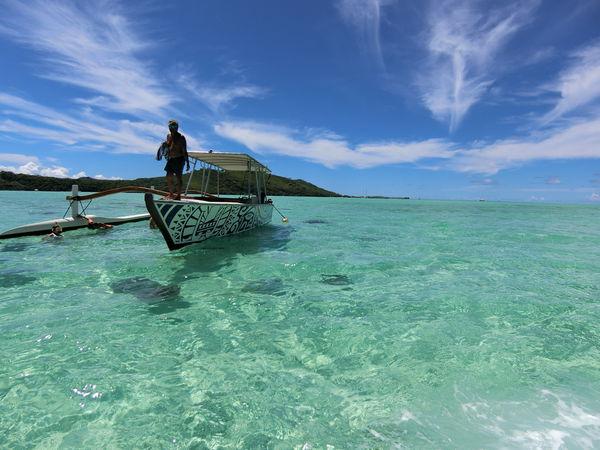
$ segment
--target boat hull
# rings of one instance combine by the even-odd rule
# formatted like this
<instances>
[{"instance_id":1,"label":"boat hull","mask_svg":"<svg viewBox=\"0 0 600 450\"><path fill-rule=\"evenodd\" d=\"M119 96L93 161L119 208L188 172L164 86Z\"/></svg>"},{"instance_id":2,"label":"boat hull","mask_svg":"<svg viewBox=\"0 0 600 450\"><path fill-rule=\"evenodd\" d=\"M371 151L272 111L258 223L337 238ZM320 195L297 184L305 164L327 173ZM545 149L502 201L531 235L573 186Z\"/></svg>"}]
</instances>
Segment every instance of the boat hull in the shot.
<instances>
[{"instance_id":1,"label":"boat hull","mask_svg":"<svg viewBox=\"0 0 600 450\"><path fill-rule=\"evenodd\" d=\"M249 204L225 202L207 202L195 200L185 200L181 201L164 199L155 200L151 194L145 194L146 207L152 218L160 230L170 250L175 250L188 245L201 242L214 237L220 237L247 231L270 222L272 218L273 204Z\"/></svg>"}]
</instances>

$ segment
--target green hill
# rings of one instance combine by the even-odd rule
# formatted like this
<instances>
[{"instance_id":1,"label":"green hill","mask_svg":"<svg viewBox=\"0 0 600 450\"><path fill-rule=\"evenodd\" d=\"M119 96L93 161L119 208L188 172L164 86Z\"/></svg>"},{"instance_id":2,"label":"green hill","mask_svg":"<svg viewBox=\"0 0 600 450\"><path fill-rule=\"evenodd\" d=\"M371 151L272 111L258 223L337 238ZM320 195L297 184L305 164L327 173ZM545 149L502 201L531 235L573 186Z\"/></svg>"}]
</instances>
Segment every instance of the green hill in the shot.
<instances>
[{"instance_id":1,"label":"green hill","mask_svg":"<svg viewBox=\"0 0 600 450\"><path fill-rule=\"evenodd\" d=\"M87 177L75 179L47 177L34 175L17 174L10 172L0 171L0 190L49 191L71 191L71 184L78 184L81 192L95 192L114 188L134 185L148 187L154 186L157 190L167 190L165 177L141 178L126 180L101 180ZM283 177L271 175L267 185L267 193L271 195L292 196L318 196L322 197L339 196L339 194L326 190L300 179L295 180ZM244 172L225 172L219 174L219 194L239 194L245 192L247 184ZM215 171L211 171L209 187L208 191L216 194L216 187L217 175ZM200 190L201 175L197 172L193 177L190 189L195 190ZM184 188L187 183L189 175L184 175Z\"/></svg>"}]
</instances>

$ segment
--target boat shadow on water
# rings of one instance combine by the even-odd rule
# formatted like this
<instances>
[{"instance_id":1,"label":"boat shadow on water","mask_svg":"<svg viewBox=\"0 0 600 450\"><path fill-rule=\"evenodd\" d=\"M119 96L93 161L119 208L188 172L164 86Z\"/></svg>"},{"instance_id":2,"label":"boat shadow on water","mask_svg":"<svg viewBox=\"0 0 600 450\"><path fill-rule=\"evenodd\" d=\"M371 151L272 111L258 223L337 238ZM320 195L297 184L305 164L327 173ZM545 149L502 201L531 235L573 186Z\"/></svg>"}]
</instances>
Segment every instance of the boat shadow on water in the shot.
<instances>
[{"instance_id":1,"label":"boat shadow on water","mask_svg":"<svg viewBox=\"0 0 600 450\"><path fill-rule=\"evenodd\" d=\"M241 256L258 253L265 251L283 249L289 241L294 228L269 225L237 235L228 236L223 238L211 239L203 243L187 247L174 254L167 255L175 260L183 260L181 268L173 273L166 285L145 277L136 276L114 281L109 285L114 294L130 295L148 305L148 311L153 314L162 315L167 314L179 309L189 308L192 304L185 300L181 293L181 289L186 282L200 277L204 273L213 272L231 265L235 259Z\"/></svg>"},{"instance_id":2,"label":"boat shadow on water","mask_svg":"<svg viewBox=\"0 0 600 450\"><path fill-rule=\"evenodd\" d=\"M232 265L236 259L242 256L275 250L284 250L291 238L294 228L290 226L267 225L260 228L234 235L209 240L202 243L187 247L178 253L168 256L184 260L181 268L172 275L171 282L179 285L192 278L197 278L201 273L214 272Z\"/></svg>"}]
</instances>

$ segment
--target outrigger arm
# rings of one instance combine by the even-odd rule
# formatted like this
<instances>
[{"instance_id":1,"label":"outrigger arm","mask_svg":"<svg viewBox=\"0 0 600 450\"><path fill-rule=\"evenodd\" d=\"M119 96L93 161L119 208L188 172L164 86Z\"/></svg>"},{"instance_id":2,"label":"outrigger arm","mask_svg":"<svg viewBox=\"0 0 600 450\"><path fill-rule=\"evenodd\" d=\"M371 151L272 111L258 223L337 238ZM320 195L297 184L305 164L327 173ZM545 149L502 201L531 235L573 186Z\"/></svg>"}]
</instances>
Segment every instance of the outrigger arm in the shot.
<instances>
[{"instance_id":1,"label":"outrigger arm","mask_svg":"<svg viewBox=\"0 0 600 450\"><path fill-rule=\"evenodd\" d=\"M73 185L71 195L65 198L71 203L63 218L29 224L10 229L0 233L0 239L6 239L26 236L45 235L50 233L53 225L57 223L61 226L63 232L88 227L88 218L93 219L97 223L116 225L133 222L148 220L150 216L148 213L115 217L105 217L93 215L84 215L85 208L81 209L80 202L118 193L125 192L147 192L162 195L168 194L166 192L149 188L134 186L130 186L108 190L86 195L79 195L79 190L78 185ZM71 217L66 217L69 211L71 212Z\"/></svg>"}]
</instances>

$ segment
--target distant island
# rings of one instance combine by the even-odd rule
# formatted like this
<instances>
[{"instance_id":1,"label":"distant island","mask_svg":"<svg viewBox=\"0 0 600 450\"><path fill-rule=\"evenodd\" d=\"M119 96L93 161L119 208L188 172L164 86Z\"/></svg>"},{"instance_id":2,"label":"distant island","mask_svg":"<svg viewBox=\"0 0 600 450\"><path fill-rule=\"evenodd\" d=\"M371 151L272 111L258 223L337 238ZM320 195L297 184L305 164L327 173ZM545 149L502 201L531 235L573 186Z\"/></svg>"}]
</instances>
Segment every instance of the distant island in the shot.
<instances>
[{"instance_id":1,"label":"distant island","mask_svg":"<svg viewBox=\"0 0 600 450\"><path fill-rule=\"evenodd\" d=\"M167 189L165 177L141 178L126 180L107 180L84 177L75 179L69 178L60 178L21 174L4 171L0 171L0 190L47 191L70 191L73 184L77 184L81 192L96 192L109 189L134 185L148 187L154 186L155 189L163 190ZM300 179L291 179L271 174L267 186L268 195L288 196L342 197L341 195L324 189ZM246 190L247 180L242 172L225 172L219 174L219 194L238 194ZM211 171L210 180L208 191L212 193L216 193L217 172ZM191 190L200 190L201 175L197 172L192 180ZM184 186L186 185L189 175L184 175Z\"/></svg>"}]
</instances>

